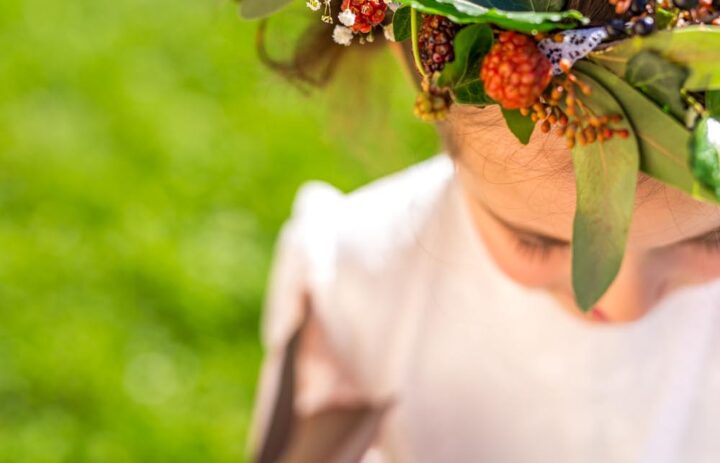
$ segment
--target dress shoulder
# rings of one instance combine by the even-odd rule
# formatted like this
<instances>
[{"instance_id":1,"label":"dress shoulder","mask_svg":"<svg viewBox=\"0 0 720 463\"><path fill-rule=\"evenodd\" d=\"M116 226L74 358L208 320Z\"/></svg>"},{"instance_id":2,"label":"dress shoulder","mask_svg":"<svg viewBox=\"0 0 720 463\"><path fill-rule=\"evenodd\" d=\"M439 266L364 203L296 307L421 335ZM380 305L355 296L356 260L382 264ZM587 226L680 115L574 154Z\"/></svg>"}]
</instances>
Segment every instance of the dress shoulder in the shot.
<instances>
[{"instance_id":1,"label":"dress shoulder","mask_svg":"<svg viewBox=\"0 0 720 463\"><path fill-rule=\"evenodd\" d=\"M323 347L304 351L305 365L313 365L312 379L299 386L297 401L302 412L321 409L329 404L351 400L371 402L383 391L376 391L377 386L387 384L379 370L383 348L394 350L382 340L394 336L386 330L408 327L407 320L401 320L403 290L399 286L412 286L413 255L422 247L423 236L454 172L451 160L441 155L369 184L346 195L324 182L311 181L301 187L295 199L291 216L282 229L277 243L263 317L262 336L266 354L255 414L254 435L261 436L268 425L273 401L278 386L285 347L303 323L309 321L313 327L315 344Z\"/></svg>"},{"instance_id":2,"label":"dress shoulder","mask_svg":"<svg viewBox=\"0 0 720 463\"><path fill-rule=\"evenodd\" d=\"M297 316L273 314L274 307L283 307L283 312L288 312L287 296L293 294L294 299L303 291L312 293L317 299L322 299L344 273L375 275L391 269L392 260L401 258L418 245L419 236L453 174L453 163L446 155L439 155L395 174L382 178L348 194L344 194L326 182L312 181L304 184L297 193L291 216L282 229L277 246L266 310L266 320L273 320L272 326L265 325L266 342L282 341L297 321ZM278 318L287 319L284 323L277 322Z\"/></svg>"}]
</instances>

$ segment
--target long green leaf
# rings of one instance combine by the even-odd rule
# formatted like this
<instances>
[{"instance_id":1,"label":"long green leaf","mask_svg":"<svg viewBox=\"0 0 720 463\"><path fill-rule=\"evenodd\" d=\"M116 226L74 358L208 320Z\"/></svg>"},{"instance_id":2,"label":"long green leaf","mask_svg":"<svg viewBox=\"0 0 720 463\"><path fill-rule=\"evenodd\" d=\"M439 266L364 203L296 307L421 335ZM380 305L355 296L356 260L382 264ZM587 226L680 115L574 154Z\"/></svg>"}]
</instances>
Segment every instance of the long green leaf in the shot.
<instances>
[{"instance_id":1,"label":"long green leaf","mask_svg":"<svg viewBox=\"0 0 720 463\"><path fill-rule=\"evenodd\" d=\"M691 134L687 129L670 115L663 112L656 104L615 74L600 66L581 60L574 66L575 70L596 80L612 93L621 104L637 135L641 154L641 170L649 175L666 184L681 190L698 199L716 201L715 195L705 189L699 187L689 167L690 163L689 143Z\"/></svg>"},{"instance_id":2,"label":"long green leaf","mask_svg":"<svg viewBox=\"0 0 720 463\"><path fill-rule=\"evenodd\" d=\"M441 15L447 17L457 24L491 23L503 28L532 34L540 32L547 32L552 30L574 28L589 21L579 12L572 10L557 12L507 11L492 8L488 8L468 0L398 0L402 4L408 4L420 11L429 14Z\"/></svg>"},{"instance_id":3,"label":"long green leaf","mask_svg":"<svg viewBox=\"0 0 720 463\"><path fill-rule=\"evenodd\" d=\"M632 133L626 141L616 137L602 143L598 142L574 148L573 159L577 185L577 206L574 224L572 247L572 280L577 304L584 311L590 310L610 287L621 267L632 217L639 165L638 146L632 127L626 121L623 126ZM623 109L612 94L599 83L586 75L582 79L592 88L592 96L581 98L596 114L623 114Z\"/></svg>"},{"instance_id":4,"label":"long green leaf","mask_svg":"<svg viewBox=\"0 0 720 463\"><path fill-rule=\"evenodd\" d=\"M624 41L605 50L595 52L590 55L591 60L609 69L619 76L625 76L628 63L638 52L645 50L653 50L670 60L688 68L690 74L685 84L685 88L692 91L700 91L714 89L720 89L720 73L718 69L720 62L720 27L700 26L693 26L684 28L662 31L643 37L638 36Z\"/></svg>"},{"instance_id":5,"label":"long green leaf","mask_svg":"<svg viewBox=\"0 0 720 463\"><path fill-rule=\"evenodd\" d=\"M637 54L629 61L626 71L626 80L660 105L663 110L672 114L680 121L684 121L686 113L685 105L681 95L681 90L689 72L683 67L668 61L656 52L651 50L643 50Z\"/></svg>"}]
</instances>

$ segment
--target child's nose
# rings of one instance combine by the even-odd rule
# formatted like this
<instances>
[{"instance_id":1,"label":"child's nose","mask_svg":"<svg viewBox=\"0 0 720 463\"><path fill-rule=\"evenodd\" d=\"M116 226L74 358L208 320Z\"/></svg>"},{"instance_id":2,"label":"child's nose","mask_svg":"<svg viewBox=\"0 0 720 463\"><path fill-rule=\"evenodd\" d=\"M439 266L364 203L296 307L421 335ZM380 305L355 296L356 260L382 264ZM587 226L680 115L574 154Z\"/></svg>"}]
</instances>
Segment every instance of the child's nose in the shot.
<instances>
[{"instance_id":1,"label":"child's nose","mask_svg":"<svg viewBox=\"0 0 720 463\"><path fill-rule=\"evenodd\" d=\"M621 269L616 279L598 304L610 320L619 322L636 320L644 315L661 300L665 293L665 278L660 266L654 264L643 255L628 251L625 256Z\"/></svg>"}]
</instances>

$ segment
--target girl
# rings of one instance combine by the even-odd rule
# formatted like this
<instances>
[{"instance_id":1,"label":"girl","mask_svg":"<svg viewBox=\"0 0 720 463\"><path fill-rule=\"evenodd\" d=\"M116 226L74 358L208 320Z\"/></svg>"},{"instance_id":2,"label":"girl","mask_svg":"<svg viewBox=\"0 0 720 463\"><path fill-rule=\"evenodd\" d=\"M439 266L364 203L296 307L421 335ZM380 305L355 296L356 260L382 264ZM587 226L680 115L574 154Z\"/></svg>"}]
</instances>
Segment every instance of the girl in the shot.
<instances>
[{"instance_id":1,"label":"girl","mask_svg":"<svg viewBox=\"0 0 720 463\"><path fill-rule=\"evenodd\" d=\"M505 124L501 107L454 106L439 127L447 152L345 196L326 183L308 183L298 194L292 216L281 234L263 328L267 354L260 384L253 443L258 461L327 462L716 462L720 456L720 209L640 173L622 263L611 285L588 311L579 310L572 277L572 242L578 190L567 140L536 129L527 144L521 144ZM646 8L645 2L570 1L564 8L578 10L597 24L606 24L621 8ZM407 47L389 43L408 64L414 61ZM352 9L332 2L330 12ZM647 21L647 9L632 27Z\"/></svg>"}]
</instances>

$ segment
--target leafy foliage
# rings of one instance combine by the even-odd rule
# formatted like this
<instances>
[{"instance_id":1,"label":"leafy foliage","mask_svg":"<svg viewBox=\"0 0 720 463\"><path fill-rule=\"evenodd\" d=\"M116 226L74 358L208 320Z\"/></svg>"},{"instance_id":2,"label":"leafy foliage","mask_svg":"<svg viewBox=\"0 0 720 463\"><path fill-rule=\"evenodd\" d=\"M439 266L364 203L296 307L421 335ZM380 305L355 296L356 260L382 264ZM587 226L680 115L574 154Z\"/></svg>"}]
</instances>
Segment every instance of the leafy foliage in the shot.
<instances>
[{"instance_id":1,"label":"leafy foliage","mask_svg":"<svg viewBox=\"0 0 720 463\"><path fill-rule=\"evenodd\" d=\"M663 110L672 114L679 120L684 121L686 110L681 94L681 90L689 72L684 68L667 60L654 51L650 50L643 50L633 57L628 63L626 71L626 80L639 89L660 105Z\"/></svg>"},{"instance_id":2,"label":"leafy foliage","mask_svg":"<svg viewBox=\"0 0 720 463\"><path fill-rule=\"evenodd\" d=\"M711 116L720 117L720 91L711 91L706 93L705 104L707 110Z\"/></svg>"},{"instance_id":3,"label":"leafy foliage","mask_svg":"<svg viewBox=\"0 0 720 463\"><path fill-rule=\"evenodd\" d=\"M659 6L656 6L656 16L657 26L658 30L663 30L671 28L676 21L679 9L670 10L663 8Z\"/></svg>"},{"instance_id":4,"label":"leafy foliage","mask_svg":"<svg viewBox=\"0 0 720 463\"><path fill-rule=\"evenodd\" d=\"M720 61L720 28L714 27L692 26L685 28L661 31L644 37L633 37L605 50L593 53L589 56L593 61L611 70L617 75L622 77L626 75L629 61L640 52L646 50L652 50L658 53L666 59L687 68L690 74L684 85L689 91L720 90L720 75L717 71L717 66Z\"/></svg>"},{"instance_id":5,"label":"leafy foliage","mask_svg":"<svg viewBox=\"0 0 720 463\"><path fill-rule=\"evenodd\" d=\"M575 147L573 154L573 159L577 188L577 206L574 224L572 247L572 279L577 305L584 310L590 310L608 289L618 274L623 258L632 216L639 164L638 145L631 125L625 122L624 127L632 133L628 140L622 140L616 137L608 141ZM592 96L580 98L597 114L624 114L623 110L616 98L599 83L587 75L582 75L583 80L592 88Z\"/></svg>"},{"instance_id":6,"label":"leafy foliage","mask_svg":"<svg viewBox=\"0 0 720 463\"><path fill-rule=\"evenodd\" d=\"M704 186L714 192L717 197L720 198L720 118L704 117L695 128L691 139L690 148L691 156L689 161L696 179Z\"/></svg>"},{"instance_id":7,"label":"leafy foliage","mask_svg":"<svg viewBox=\"0 0 720 463\"><path fill-rule=\"evenodd\" d=\"M494 8L499 10L512 11L554 12L563 10L566 2L565 0L468 0L471 2L487 8Z\"/></svg>"},{"instance_id":8,"label":"leafy foliage","mask_svg":"<svg viewBox=\"0 0 720 463\"><path fill-rule=\"evenodd\" d=\"M714 194L702 188L698 189L695 178L687 167L689 163L688 145L691 133L672 116L662 111L657 105L618 76L600 66L580 61L575 66L576 70L594 79L605 87L621 103L625 113L636 132L639 145L642 171L668 185L672 186L700 199L716 200Z\"/></svg>"},{"instance_id":9,"label":"leafy foliage","mask_svg":"<svg viewBox=\"0 0 720 463\"><path fill-rule=\"evenodd\" d=\"M392 24L393 32L395 41L400 42L407 40L411 38L411 21L412 7L405 5L397 10L393 15Z\"/></svg>"},{"instance_id":10,"label":"leafy foliage","mask_svg":"<svg viewBox=\"0 0 720 463\"><path fill-rule=\"evenodd\" d=\"M240 4L240 14L245 19L251 20L263 18L271 15L281 10L291 4L293 0L239 0Z\"/></svg>"},{"instance_id":11,"label":"leafy foliage","mask_svg":"<svg viewBox=\"0 0 720 463\"><path fill-rule=\"evenodd\" d=\"M492 46L494 38L492 30L487 24L477 24L466 27L459 31L454 40L454 45L455 59L451 62L446 64L438 80L438 85L444 87L452 87L460 84L466 81L479 79L481 63L482 59Z\"/></svg>"},{"instance_id":12,"label":"leafy foliage","mask_svg":"<svg viewBox=\"0 0 720 463\"><path fill-rule=\"evenodd\" d=\"M460 24L469 24L490 23L506 29L529 33L545 32L560 29L573 28L588 21L583 15L576 11L548 12L518 11L507 11L494 8L489 8L467 0L398 0L403 4L410 5L425 13L446 16L454 22Z\"/></svg>"},{"instance_id":13,"label":"leafy foliage","mask_svg":"<svg viewBox=\"0 0 720 463\"><path fill-rule=\"evenodd\" d=\"M437 84L442 87L447 87L451 89L458 103L478 105L483 106L494 102L485 94L483 83L480 78L480 69L483 57L490 49L494 40L491 28L486 24L475 24L466 27L459 31L454 40L455 54L455 59L447 64L438 78Z\"/></svg>"},{"instance_id":14,"label":"leafy foliage","mask_svg":"<svg viewBox=\"0 0 720 463\"><path fill-rule=\"evenodd\" d=\"M519 110L508 110L503 108L502 113L509 129L515 135L519 142L525 145L529 143L531 137L537 124L528 116L523 116Z\"/></svg>"}]
</instances>

